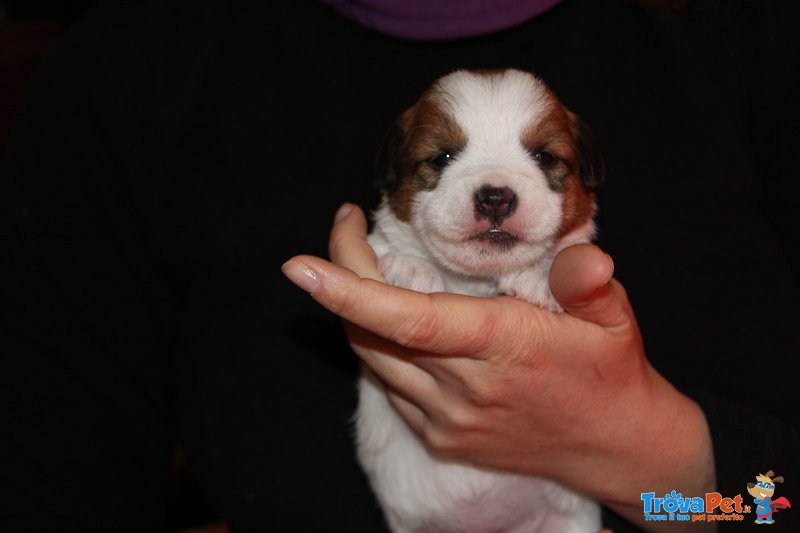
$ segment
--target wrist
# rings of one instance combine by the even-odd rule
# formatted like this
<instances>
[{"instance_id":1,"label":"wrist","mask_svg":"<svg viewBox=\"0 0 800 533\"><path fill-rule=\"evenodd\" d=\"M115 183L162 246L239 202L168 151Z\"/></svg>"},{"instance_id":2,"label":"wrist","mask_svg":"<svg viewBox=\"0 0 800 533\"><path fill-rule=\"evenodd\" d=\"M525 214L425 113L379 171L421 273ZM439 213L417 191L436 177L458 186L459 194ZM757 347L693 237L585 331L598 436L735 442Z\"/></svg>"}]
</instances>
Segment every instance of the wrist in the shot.
<instances>
[{"instance_id":1,"label":"wrist","mask_svg":"<svg viewBox=\"0 0 800 533\"><path fill-rule=\"evenodd\" d=\"M623 482L611 485L597 497L609 508L648 531L680 531L673 522L667 526L653 522L645 522L641 494L647 492L663 495L675 491L689 497L702 496L714 490L716 482L712 441L704 413L695 402L681 393L652 368L648 366L649 384L647 393L635 409L629 427L633 430L626 440L628 446L621 448L625 456L615 468L618 472L616 477ZM717 529L714 525L706 524L705 531ZM700 526L696 523L691 525L694 532Z\"/></svg>"}]
</instances>

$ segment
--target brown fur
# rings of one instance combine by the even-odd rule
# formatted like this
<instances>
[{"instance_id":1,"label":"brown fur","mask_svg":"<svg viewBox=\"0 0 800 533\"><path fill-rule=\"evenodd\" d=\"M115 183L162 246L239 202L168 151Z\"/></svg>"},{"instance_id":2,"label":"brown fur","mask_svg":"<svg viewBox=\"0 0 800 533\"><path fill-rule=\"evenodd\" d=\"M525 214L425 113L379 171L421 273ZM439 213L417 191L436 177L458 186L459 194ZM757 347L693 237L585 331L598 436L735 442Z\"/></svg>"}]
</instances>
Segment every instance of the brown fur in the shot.
<instances>
[{"instance_id":1,"label":"brown fur","mask_svg":"<svg viewBox=\"0 0 800 533\"><path fill-rule=\"evenodd\" d=\"M444 111L437 101L438 88L434 86L426 92L416 104L402 115L399 126L403 132L396 152L397 180L395 188L388 193L388 203L394 214L401 220L406 221L410 219L413 200L421 191L435 187L441 172L430 161L444 151L454 155L466 146L467 140L464 133L448 113Z\"/></svg>"},{"instance_id":2,"label":"brown fur","mask_svg":"<svg viewBox=\"0 0 800 533\"><path fill-rule=\"evenodd\" d=\"M523 134L521 141L527 150L532 154L544 151L548 152L558 159L550 168L543 170L547 176L550 188L556 191L564 190L564 180L569 174L577 171L576 165L572 164L576 155L575 151L574 136L570 128L569 119L563 107L559 105L551 105L548 114L529 126Z\"/></svg>"},{"instance_id":3,"label":"brown fur","mask_svg":"<svg viewBox=\"0 0 800 533\"><path fill-rule=\"evenodd\" d=\"M559 230L559 236L563 236L588 221L594 214L594 194L585 188L580 173L586 169L581 168L581 159L578 144L578 138L580 134L578 117L564 108L553 94L548 91L550 97L554 104L547 115L530 126L523 136L523 145L532 153L547 151L559 160L550 168L545 170L551 188L562 193L562 219Z\"/></svg>"}]
</instances>

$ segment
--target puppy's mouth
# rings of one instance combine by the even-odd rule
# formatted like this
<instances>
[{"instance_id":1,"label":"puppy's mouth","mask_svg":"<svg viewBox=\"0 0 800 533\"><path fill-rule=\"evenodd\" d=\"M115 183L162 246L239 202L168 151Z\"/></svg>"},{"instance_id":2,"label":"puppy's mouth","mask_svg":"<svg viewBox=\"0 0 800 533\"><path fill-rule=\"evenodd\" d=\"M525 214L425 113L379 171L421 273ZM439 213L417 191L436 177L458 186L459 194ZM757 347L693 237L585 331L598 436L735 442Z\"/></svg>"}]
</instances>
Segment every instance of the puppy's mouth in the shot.
<instances>
[{"instance_id":1,"label":"puppy's mouth","mask_svg":"<svg viewBox=\"0 0 800 533\"><path fill-rule=\"evenodd\" d=\"M510 249L516 245L519 241L519 238L513 234L496 227L493 227L489 229L470 236L468 240L484 242L502 251Z\"/></svg>"}]
</instances>

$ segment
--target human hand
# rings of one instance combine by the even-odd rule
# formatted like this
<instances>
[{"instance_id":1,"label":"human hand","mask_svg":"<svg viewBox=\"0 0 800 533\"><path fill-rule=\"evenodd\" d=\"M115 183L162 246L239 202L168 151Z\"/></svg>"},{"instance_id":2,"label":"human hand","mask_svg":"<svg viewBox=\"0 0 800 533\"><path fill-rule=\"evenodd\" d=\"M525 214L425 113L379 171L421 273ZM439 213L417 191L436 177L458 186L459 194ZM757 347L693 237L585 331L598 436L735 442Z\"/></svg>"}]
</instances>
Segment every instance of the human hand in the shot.
<instances>
[{"instance_id":1,"label":"human hand","mask_svg":"<svg viewBox=\"0 0 800 533\"><path fill-rule=\"evenodd\" d=\"M633 313L622 286L614 278L611 259L593 245L579 245L561 252L551 269L550 288L566 313L556 315L512 297L476 298L446 293L420 294L381 283L374 254L366 242L366 221L358 208L340 212L331 235L330 250L333 263L309 256L295 257L284 266L285 273L324 306L344 318L353 349L385 384L392 405L433 450L485 466L547 477L600 500L634 521L642 520L640 491L682 490L686 493L709 489L713 483L713 464L706 421L696 405L677 391L647 363Z\"/></svg>"}]
</instances>

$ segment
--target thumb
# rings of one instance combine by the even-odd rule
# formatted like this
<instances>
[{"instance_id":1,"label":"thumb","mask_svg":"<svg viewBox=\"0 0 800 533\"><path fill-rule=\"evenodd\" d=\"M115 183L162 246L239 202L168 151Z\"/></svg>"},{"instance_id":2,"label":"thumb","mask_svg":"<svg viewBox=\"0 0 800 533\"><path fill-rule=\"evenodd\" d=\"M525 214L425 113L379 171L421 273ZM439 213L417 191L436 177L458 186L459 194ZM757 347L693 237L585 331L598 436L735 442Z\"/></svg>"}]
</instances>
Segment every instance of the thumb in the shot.
<instances>
[{"instance_id":1,"label":"thumb","mask_svg":"<svg viewBox=\"0 0 800 533\"><path fill-rule=\"evenodd\" d=\"M568 314L589 322L608 328L626 325L632 321L633 315L626 293L621 284L612 278L614 270L613 260L595 245L589 244L579 244L565 249L555 258L549 274L549 281L551 290L556 299Z\"/></svg>"},{"instance_id":2,"label":"thumb","mask_svg":"<svg viewBox=\"0 0 800 533\"><path fill-rule=\"evenodd\" d=\"M367 221L363 212L358 206L351 204L343 204L337 212L329 241L329 253L332 261L337 264L353 271L363 278L369 278L379 280L383 280L377 265L377 258L367 239Z\"/></svg>"}]
</instances>

